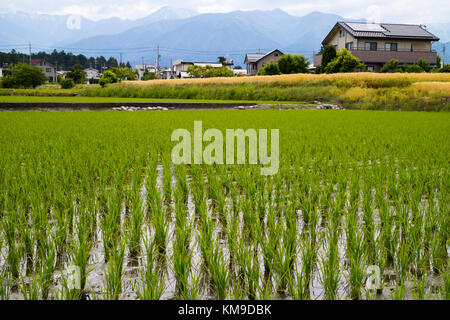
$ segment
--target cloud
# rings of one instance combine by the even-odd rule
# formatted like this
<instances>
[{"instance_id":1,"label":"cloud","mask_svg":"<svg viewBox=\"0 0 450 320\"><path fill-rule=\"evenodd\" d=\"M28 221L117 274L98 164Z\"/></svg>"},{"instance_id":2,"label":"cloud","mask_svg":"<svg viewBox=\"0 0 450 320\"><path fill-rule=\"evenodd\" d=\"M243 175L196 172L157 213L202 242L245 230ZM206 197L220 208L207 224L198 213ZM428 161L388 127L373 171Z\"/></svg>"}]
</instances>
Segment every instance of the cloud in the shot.
<instances>
[{"instance_id":1,"label":"cloud","mask_svg":"<svg viewBox=\"0 0 450 320\"><path fill-rule=\"evenodd\" d=\"M290 14L299 15L304 15L313 11L319 11L337 14L350 19L366 18L369 14L366 8L373 6L380 8L380 17L383 22L425 23L434 22L449 22L450 8L445 0L430 0L426 1L418 0L371 0L361 0L357 2L353 0L312 0L308 1L290 0L280 0L276 1L270 0L223 0L219 2L214 0L99 0L0 0L0 12L15 12L19 11L32 13L69 14L78 14L91 19L96 20L114 16L129 19L135 19L143 17L166 5L179 8L191 8L201 13L212 12L227 12L237 10L271 10L279 7Z\"/></svg>"}]
</instances>

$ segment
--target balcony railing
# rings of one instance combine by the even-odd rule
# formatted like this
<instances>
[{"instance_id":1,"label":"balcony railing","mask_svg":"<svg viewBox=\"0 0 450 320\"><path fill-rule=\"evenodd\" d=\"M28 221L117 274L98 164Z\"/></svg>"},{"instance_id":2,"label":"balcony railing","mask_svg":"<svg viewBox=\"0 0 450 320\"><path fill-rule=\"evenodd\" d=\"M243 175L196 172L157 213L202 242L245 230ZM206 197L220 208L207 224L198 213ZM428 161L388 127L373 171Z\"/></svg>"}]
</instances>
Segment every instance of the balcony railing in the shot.
<instances>
[{"instance_id":1,"label":"balcony railing","mask_svg":"<svg viewBox=\"0 0 450 320\"><path fill-rule=\"evenodd\" d=\"M348 50L353 51L373 51L392 52L436 52L435 50L425 49L412 49L414 48L408 49L399 49L395 50L382 48L377 48L376 50L365 48L367 47L353 47Z\"/></svg>"}]
</instances>

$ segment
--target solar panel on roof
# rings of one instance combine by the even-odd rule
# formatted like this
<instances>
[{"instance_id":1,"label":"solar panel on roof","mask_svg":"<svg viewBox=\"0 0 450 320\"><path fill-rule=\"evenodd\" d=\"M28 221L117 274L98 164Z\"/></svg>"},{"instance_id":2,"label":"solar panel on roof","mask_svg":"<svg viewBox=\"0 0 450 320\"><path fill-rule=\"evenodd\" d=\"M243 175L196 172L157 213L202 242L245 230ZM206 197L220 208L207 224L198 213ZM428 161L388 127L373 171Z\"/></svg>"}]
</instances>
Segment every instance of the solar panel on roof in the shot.
<instances>
[{"instance_id":1,"label":"solar panel on roof","mask_svg":"<svg viewBox=\"0 0 450 320\"><path fill-rule=\"evenodd\" d=\"M364 23L363 23L346 23L349 27L355 31L366 32L374 31L375 32L382 32L386 30L379 24L371 23L366 24Z\"/></svg>"}]
</instances>

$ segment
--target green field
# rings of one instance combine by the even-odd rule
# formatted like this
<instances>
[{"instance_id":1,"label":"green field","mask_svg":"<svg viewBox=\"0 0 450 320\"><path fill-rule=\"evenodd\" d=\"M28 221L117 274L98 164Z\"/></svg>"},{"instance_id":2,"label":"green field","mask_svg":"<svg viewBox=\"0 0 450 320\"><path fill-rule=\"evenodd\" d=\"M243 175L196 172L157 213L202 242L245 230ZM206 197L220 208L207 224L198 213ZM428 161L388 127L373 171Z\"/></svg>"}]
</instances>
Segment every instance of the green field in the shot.
<instances>
[{"instance_id":1,"label":"green field","mask_svg":"<svg viewBox=\"0 0 450 320\"><path fill-rule=\"evenodd\" d=\"M158 113L85 112L75 113L4 112L0 114L0 299L172 299L273 299L286 296L297 299L450 299L449 237L450 143L450 114L443 113L343 111L255 110L238 112L219 110L215 111L177 111ZM280 129L280 170L275 176L261 176L260 165L171 165L171 133L179 127L193 131L195 120L203 120L203 129ZM380 291L367 289L367 269L370 265L380 268ZM76 269L80 280L74 288L65 271Z\"/></svg>"}]
</instances>

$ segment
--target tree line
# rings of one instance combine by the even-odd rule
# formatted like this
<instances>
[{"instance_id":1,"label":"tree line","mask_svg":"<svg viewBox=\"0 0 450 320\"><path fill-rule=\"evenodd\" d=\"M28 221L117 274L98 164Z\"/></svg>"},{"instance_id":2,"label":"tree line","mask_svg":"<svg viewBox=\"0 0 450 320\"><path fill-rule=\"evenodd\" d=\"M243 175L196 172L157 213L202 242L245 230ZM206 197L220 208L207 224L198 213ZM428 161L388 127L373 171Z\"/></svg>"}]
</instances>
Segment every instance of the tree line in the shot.
<instances>
[{"instance_id":1,"label":"tree line","mask_svg":"<svg viewBox=\"0 0 450 320\"><path fill-rule=\"evenodd\" d=\"M120 67L126 67L131 68L130 62L123 63L119 66L120 63L113 57L105 58L104 56L94 57L86 57L85 55L81 54L76 55L72 53L68 53L63 50L61 51L53 50L53 52L49 53L42 51L32 54L32 59L42 59L56 66L58 70L68 70L75 65L81 65L84 69L89 68L93 68L101 72L105 69L108 69ZM19 52L14 49L9 52L0 52L0 68L7 68L20 63L29 63L29 55L24 53Z\"/></svg>"}]
</instances>

